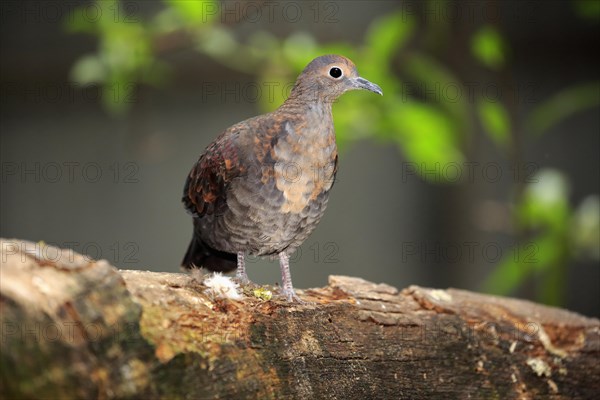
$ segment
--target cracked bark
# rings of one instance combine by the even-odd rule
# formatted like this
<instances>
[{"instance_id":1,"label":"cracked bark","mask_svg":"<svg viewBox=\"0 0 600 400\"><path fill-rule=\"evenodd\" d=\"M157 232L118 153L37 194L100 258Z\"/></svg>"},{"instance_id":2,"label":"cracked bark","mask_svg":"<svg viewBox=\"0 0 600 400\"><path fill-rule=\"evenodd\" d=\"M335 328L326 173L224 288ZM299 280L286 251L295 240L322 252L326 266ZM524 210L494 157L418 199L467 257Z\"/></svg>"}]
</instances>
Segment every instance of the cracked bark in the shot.
<instances>
[{"instance_id":1,"label":"cracked bark","mask_svg":"<svg viewBox=\"0 0 600 400\"><path fill-rule=\"evenodd\" d=\"M1 398L153 398L235 399L242 398L354 399L485 398L553 399L596 398L600 390L600 321L563 310L516 299L495 297L455 289L441 290L412 286L403 290L350 277L331 276L327 287L300 291L300 295L314 304L293 306L278 300L263 301L247 293L243 301L216 300L205 294L203 286L184 274L117 270L104 261L91 261L73 252L37 243L2 239L0 272L1 372Z\"/></svg>"}]
</instances>

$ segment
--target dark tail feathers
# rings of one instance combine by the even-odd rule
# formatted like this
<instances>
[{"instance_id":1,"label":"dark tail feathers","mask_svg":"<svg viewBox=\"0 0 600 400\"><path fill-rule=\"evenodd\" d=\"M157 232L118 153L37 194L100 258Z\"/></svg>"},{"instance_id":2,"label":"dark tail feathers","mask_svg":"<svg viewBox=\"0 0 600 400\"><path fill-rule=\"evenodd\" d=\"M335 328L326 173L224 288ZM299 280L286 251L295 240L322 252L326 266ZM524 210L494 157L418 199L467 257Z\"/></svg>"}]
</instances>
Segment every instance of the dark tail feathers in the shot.
<instances>
[{"instance_id":1,"label":"dark tail feathers","mask_svg":"<svg viewBox=\"0 0 600 400\"><path fill-rule=\"evenodd\" d=\"M212 248L202 241L194 236L191 241L184 258L182 262L182 266L189 269L196 267L202 267L215 272L229 272L235 270L237 267L237 255L216 250Z\"/></svg>"}]
</instances>

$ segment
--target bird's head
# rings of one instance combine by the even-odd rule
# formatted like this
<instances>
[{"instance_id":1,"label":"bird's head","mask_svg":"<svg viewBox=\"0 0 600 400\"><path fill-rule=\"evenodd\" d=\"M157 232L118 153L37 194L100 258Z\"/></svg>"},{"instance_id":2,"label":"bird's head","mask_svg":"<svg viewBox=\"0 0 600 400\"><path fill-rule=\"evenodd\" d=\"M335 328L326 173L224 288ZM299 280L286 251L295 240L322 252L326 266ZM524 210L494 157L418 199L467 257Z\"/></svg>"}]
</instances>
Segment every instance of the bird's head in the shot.
<instances>
[{"instance_id":1,"label":"bird's head","mask_svg":"<svg viewBox=\"0 0 600 400\"><path fill-rule=\"evenodd\" d=\"M330 103L336 100L339 96L348 91L361 89L371 91L378 94L383 95L382 89L377 85L359 76L357 69L353 62L345 57L337 55L325 55L317 58L310 62L299 76L290 96L300 100L315 101Z\"/></svg>"}]
</instances>

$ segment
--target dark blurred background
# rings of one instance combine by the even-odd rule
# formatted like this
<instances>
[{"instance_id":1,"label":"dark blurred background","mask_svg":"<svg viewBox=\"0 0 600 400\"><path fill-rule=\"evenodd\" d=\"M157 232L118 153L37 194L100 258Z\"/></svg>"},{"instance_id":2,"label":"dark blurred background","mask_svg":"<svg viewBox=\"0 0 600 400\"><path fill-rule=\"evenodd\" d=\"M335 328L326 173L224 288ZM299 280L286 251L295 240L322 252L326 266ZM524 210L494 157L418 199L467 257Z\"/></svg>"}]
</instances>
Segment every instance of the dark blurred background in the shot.
<instances>
[{"instance_id":1,"label":"dark blurred background","mask_svg":"<svg viewBox=\"0 0 600 400\"><path fill-rule=\"evenodd\" d=\"M341 153L338 176L324 220L293 259L292 273L296 287L324 286L330 274L353 275L403 288L412 284L436 287L453 287L517 296L569 308L590 315L600 316L599 81L600 2L596 1L362 1L203 1L4 1L0 3L1 55L1 182L0 235L67 247L95 258L104 258L120 268L176 272L192 234L191 220L179 203L186 175L207 144L224 128L243 119L278 107L299 72L314 57L328 53L342 53L355 61L361 75L383 87L383 98L357 92L345 95L333 108ZM275 261L250 259L249 276L258 283L276 283L280 277Z\"/></svg>"}]
</instances>

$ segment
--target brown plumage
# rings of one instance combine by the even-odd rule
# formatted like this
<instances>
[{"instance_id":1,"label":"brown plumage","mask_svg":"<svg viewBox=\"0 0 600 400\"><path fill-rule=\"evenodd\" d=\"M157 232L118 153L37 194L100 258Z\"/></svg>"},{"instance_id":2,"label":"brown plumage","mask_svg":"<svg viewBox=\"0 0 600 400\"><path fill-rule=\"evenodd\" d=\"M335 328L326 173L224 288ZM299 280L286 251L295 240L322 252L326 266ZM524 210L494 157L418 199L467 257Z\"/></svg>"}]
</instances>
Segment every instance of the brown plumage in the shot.
<instances>
[{"instance_id":1,"label":"brown plumage","mask_svg":"<svg viewBox=\"0 0 600 400\"><path fill-rule=\"evenodd\" d=\"M260 256L279 254L281 268L283 293L288 300L299 300L294 292L289 271L289 256L301 245L314 229L324 213L337 168L337 153L331 105L344 92L355 89L364 89L383 94L378 86L360 77L353 63L343 56L326 55L314 59L300 75L287 100L276 111L243 121L225 130L205 150L187 178L182 199L186 209L194 218L194 234L182 264L186 268L203 267L213 271L227 272L238 268L237 277L242 283L248 282L244 260L244 254Z\"/></svg>"}]
</instances>

